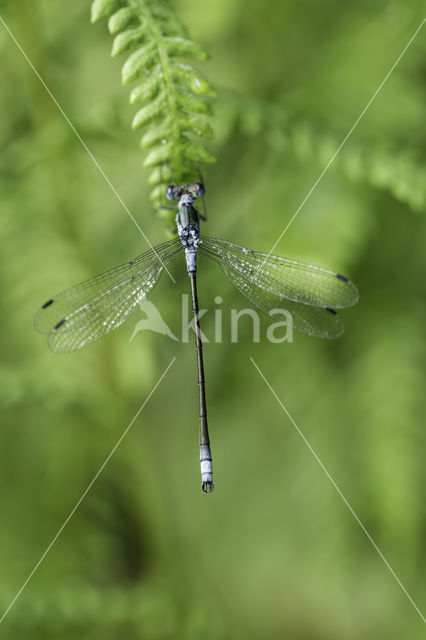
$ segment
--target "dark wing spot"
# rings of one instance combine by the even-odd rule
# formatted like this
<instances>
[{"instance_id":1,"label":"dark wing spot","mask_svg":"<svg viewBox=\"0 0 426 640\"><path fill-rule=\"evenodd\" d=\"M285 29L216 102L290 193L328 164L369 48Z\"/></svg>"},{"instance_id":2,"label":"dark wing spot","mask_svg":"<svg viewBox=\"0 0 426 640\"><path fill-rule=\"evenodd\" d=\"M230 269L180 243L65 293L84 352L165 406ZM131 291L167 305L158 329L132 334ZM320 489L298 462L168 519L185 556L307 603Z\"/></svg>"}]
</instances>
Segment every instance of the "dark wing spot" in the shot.
<instances>
[{"instance_id":1,"label":"dark wing spot","mask_svg":"<svg viewBox=\"0 0 426 640\"><path fill-rule=\"evenodd\" d=\"M329 307L325 307L323 308L332 314L335 315L337 315L337 312L333 309Z\"/></svg>"},{"instance_id":2,"label":"dark wing spot","mask_svg":"<svg viewBox=\"0 0 426 640\"><path fill-rule=\"evenodd\" d=\"M42 306L42 309L44 309L48 307L54 302L53 299L48 300L46 303L45 302Z\"/></svg>"},{"instance_id":3,"label":"dark wing spot","mask_svg":"<svg viewBox=\"0 0 426 640\"><path fill-rule=\"evenodd\" d=\"M346 277L342 275L337 273L336 276L339 279L345 282L348 282L348 278L346 278Z\"/></svg>"},{"instance_id":4,"label":"dark wing spot","mask_svg":"<svg viewBox=\"0 0 426 640\"><path fill-rule=\"evenodd\" d=\"M61 327L65 322L65 318L61 319L55 326L54 324L54 329L57 329Z\"/></svg>"}]
</instances>

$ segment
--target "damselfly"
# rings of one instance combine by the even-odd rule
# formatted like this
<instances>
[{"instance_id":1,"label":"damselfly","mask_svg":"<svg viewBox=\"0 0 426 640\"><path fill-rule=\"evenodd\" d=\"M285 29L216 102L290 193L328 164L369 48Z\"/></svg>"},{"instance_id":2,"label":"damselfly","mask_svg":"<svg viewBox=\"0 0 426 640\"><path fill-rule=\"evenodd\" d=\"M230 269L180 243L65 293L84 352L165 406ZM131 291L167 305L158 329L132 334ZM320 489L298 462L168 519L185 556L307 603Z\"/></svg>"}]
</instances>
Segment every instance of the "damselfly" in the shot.
<instances>
[{"instance_id":1,"label":"damselfly","mask_svg":"<svg viewBox=\"0 0 426 640\"><path fill-rule=\"evenodd\" d=\"M195 208L194 201L204 194L204 186L200 183L190 185L168 186L166 193L168 199L178 201L176 221L178 237L149 250L129 262L114 268L53 297L43 304L35 316L35 329L48 335L49 346L54 352L64 353L79 349L95 341L121 325L140 302L150 294L167 265L184 253L190 282L194 320L199 396L200 456L202 488L206 493L213 491L212 459L208 432L203 355L196 279L198 251L219 263L227 277L252 303L266 313L283 306L291 314L293 329L312 336L331 339L341 336L344 330L342 321L335 309L353 306L358 301L358 292L354 284L343 275L311 265L251 250L226 241L199 235L199 220L204 217Z\"/></svg>"}]
</instances>

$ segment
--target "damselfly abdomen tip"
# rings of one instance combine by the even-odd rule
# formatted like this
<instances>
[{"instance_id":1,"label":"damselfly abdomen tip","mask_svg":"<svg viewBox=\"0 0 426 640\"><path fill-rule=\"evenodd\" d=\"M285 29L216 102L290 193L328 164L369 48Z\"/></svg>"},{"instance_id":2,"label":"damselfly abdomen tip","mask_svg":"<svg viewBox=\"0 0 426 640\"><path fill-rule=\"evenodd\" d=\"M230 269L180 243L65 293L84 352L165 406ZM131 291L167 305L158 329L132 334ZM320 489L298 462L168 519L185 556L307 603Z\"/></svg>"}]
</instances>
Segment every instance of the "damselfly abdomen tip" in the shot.
<instances>
[{"instance_id":1,"label":"damselfly abdomen tip","mask_svg":"<svg viewBox=\"0 0 426 640\"><path fill-rule=\"evenodd\" d=\"M212 458L209 442L202 442L200 445L200 461L202 485L202 490L206 493L212 492L214 488L213 481ZM202 419L202 426L205 430L208 436L207 425L207 417L205 413ZM202 402L205 402L204 395Z\"/></svg>"},{"instance_id":2,"label":"damselfly abdomen tip","mask_svg":"<svg viewBox=\"0 0 426 640\"><path fill-rule=\"evenodd\" d=\"M201 486L204 493L211 493L214 489L214 485L212 481L208 480L210 481L203 481Z\"/></svg>"}]
</instances>

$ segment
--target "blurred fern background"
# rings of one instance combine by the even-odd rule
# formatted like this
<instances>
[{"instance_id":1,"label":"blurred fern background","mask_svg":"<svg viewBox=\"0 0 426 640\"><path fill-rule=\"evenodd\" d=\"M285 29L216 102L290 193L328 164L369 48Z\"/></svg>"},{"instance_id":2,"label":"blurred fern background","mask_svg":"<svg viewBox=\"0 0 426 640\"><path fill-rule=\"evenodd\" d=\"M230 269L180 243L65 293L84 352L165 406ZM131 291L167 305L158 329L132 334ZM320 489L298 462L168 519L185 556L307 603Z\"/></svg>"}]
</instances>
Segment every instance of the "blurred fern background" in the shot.
<instances>
[{"instance_id":1,"label":"blurred fern background","mask_svg":"<svg viewBox=\"0 0 426 640\"><path fill-rule=\"evenodd\" d=\"M272 345L265 338L253 345L248 321L238 343L206 344L205 360L216 491L209 497L200 492L195 359L192 346L144 331L128 343L140 314L98 344L68 356L55 356L31 326L35 310L51 295L143 252L146 244L8 34L0 24L1 262L0 602L5 610L174 355L176 362L0 626L1 638L252 639L333 640L422 638L422 621L248 359L253 357L419 607L425 606L426 513L425 502L426 210L424 117L426 36L423 28L274 252L334 269L351 277L360 289L360 304L344 314L346 334L332 343L295 334L294 344ZM268 252L422 20L424 5L416 0L266 2L174 0L173 7L193 39L211 52L212 60L199 66L216 90L215 140L205 145L218 159L206 175L208 218L204 233ZM164 241L165 228L152 209L143 152L130 124L135 112L119 80L123 60L110 58L111 40L104 23L90 25L88 1L2 0L0 13L152 243ZM223 298L222 310L247 306L215 264L200 260L199 287L205 333L212 338L216 295ZM165 276L151 298L174 333L180 335L181 294L188 291L184 262L173 267L176 287Z\"/></svg>"}]
</instances>

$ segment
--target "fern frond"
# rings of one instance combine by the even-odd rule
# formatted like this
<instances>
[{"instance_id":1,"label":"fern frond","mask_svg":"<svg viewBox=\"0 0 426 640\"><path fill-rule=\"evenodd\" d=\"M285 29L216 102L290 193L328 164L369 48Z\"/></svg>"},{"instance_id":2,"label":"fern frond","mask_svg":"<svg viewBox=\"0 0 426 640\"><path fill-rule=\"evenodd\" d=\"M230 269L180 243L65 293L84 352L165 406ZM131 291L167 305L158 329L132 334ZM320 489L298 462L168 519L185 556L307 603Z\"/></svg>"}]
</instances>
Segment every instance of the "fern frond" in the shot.
<instances>
[{"instance_id":1,"label":"fern frond","mask_svg":"<svg viewBox=\"0 0 426 640\"><path fill-rule=\"evenodd\" d=\"M261 134L275 153L288 153L290 150L301 164L317 162L320 167L325 167L341 143L342 135L311 121L292 110L288 105L275 102L272 104L266 101L244 100L244 105L239 98L230 97L222 105L222 120L226 121L226 129L222 133L220 144L224 144L228 136L237 128L244 134L250 137ZM330 168L331 171L340 171L344 177L352 182L368 184L374 188L387 191L397 200L406 204L414 211L426 211L426 167L421 155L420 149L379 144L376 140L362 139L358 133L357 137L350 140L336 157Z\"/></svg>"},{"instance_id":2,"label":"fern frond","mask_svg":"<svg viewBox=\"0 0 426 640\"><path fill-rule=\"evenodd\" d=\"M214 162L214 157L196 138L213 138L213 129L204 116L212 116L212 108L208 99L215 96L214 90L203 74L191 65L182 62L181 58L204 62L209 56L201 46L187 37L186 30L166 4L156 0L93 0L91 7L91 18L92 22L108 17L109 32L115 36L112 48L112 56L130 54L122 67L122 83L126 85L137 82L130 95L130 103L140 105L133 119L132 129L144 129L140 147L150 150L144 162L144 166L155 168L148 179L153 188L150 197L155 207L159 208L163 202L165 189L171 176L175 183L193 182L199 162Z\"/></svg>"},{"instance_id":3,"label":"fern frond","mask_svg":"<svg viewBox=\"0 0 426 640\"><path fill-rule=\"evenodd\" d=\"M388 147L374 141L358 139L351 142L336 158L334 164L336 170L340 170L345 177L355 183L365 183L377 189L386 190L397 200L407 204L413 211L426 211L426 168L417 150L413 149L401 149ZM339 139L331 133L324 133L304 122L298 122L292 129L292 134L290 138L296 157L302 161L317 159L323 167L328 162L338 147Z\"/></svg>"}]
</instances>

